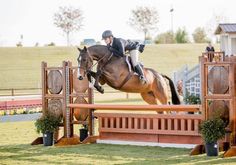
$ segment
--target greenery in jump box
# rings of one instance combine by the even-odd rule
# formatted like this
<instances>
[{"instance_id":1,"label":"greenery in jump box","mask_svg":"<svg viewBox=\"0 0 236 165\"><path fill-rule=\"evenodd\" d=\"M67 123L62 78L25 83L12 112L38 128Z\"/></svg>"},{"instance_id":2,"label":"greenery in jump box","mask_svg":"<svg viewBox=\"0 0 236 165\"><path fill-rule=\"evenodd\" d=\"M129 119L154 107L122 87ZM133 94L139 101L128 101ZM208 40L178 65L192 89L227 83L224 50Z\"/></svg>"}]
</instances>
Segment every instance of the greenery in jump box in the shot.
<instances>
[{"instance_id":1,"label":"greenery in jump box","mask_svg":"<svg viewBox=\"0 0 236 165\"><path fill-rule=\"evenodd\" d=\"M61 121L61 117L57 117L51 114L47 114L43 115L43 116L36 120L35 125L37 133L44 133L49 132L53 133L58 127Z\"/></svg>"},{"instance_id":2,"label":"greenery in jump box","mask_svg":"<svg viewBox=\"0 0 236 165\"><path fill-rule=\"evenodd\" d=\"M222 119L218 118L212 118L214 119L209 119L202 122L199 126L199 130L205 143L205 145L207 156L217 156L218 154L218 146L217 141L221 139L225 136L226 131L225 130L225 123Z\"/></svg>"},{"instance_id":3,"label":"greenery in jump box","mask_svg":"<svg viewBox=\"0 0 236 165\"><path fill-rule=\"evenodd\" d=\"M44 146L49 146L53 145L53 135L54 133L58 128L61 121L61 117L57 117L54 115L50 114L46 114L41 117L42 118L37 119L35 123L36 130L39 134L41 132L43 135L43 142Z\"/></svg>"},{"instance_id":4,"label":"greenery in jump box","mask_svg":"<svg viewBox=\"0 0 236 165\"><path fill-rule=\"evenodd\" d=\"M223 120L219 118L213 118L215 119L211 119L203 121L200 125L199 128L200 133L201 133L204 140L206 142L210 143L217 142L217 140L222 139L224 137L225 133L225 124Z\"/></svg>"}]
</instances>

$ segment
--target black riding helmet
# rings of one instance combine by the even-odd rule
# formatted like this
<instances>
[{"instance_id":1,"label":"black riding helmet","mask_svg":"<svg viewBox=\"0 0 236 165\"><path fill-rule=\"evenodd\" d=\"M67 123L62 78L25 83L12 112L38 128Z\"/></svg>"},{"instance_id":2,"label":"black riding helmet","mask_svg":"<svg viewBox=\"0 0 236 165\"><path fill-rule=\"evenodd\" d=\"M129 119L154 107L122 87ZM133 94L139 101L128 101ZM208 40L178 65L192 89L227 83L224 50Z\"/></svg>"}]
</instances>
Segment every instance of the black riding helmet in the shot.
<instances>
[{"instance_id":1,"label":"black riding helmet","mask_svg":"<svg viewBox=\"0 0 236 165\"><path fill-rule=\"evenodd\" d=\"M103 32L102 35L102 39L105 39L111 36L113 37L112 31L111 30L107 30Z\"/></svg>"}]
</instances>

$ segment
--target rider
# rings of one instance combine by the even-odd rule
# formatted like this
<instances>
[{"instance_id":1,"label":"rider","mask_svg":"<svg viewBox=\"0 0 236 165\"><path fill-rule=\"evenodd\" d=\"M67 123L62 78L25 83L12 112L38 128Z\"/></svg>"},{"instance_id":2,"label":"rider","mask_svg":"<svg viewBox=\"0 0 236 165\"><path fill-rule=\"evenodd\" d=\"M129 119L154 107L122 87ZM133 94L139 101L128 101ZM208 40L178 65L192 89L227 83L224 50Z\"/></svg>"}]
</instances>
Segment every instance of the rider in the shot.
<instances>
[{"instance_id":1,"label":"rider","mask_svg":"<svg viewBox=\"0 0 236 165\"><path fill-rule=\"evenodd\" d=\"M125 53L125 51L129 51L131 58L132 65L134 66L135 70L138 74L140 79L143 84L146 83L146 78L144 77L144 73L142 68L139 62L139 51L142 52L143 50L140 50L139 47L140 46L139 43L130 41L131 40L125 40L121 38L117 38L113 36L112 31L108 30L107 30L102 33L102 38L105 42L109 48L110 51L114 53L114 55L123 57ZM143 47L141 48L143 49Z\"/></svg>"}]
</instances>

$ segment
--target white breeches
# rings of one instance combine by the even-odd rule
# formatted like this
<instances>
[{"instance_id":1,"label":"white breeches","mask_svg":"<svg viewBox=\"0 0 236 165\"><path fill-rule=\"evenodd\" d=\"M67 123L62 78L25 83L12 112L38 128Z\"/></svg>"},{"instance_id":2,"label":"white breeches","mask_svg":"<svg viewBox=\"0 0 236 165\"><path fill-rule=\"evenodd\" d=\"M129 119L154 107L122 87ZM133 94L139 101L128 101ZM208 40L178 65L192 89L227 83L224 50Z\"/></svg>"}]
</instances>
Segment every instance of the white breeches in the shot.
<instances>
[{"instance_id":1,"label":"white breeches","mask_svg":"<svg viewBox=\"0 0 236 165\"><path fill-rule=\"evenodd\" d=\"M139 64L139 51L137 50L132 50L128 53L130 53L131 59L132 64L134 67Z\"/></svg>"}]
</instances>

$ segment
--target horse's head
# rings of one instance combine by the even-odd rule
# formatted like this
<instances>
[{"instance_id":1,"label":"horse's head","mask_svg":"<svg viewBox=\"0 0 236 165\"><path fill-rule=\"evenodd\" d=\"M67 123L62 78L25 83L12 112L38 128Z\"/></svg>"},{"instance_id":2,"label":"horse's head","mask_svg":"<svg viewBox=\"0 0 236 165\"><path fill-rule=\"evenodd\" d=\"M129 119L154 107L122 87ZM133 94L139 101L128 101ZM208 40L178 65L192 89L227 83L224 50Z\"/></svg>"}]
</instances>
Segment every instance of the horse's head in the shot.
<instances>
[{"instance_id":1,"label":"horse's head","mask_svg":"<svg viewBox=\"0 0 236 165\"><path fill-rule=\"evenodd\" d=\"M93 64L93 60L89 53L88 49L85 47L82 49L78 48L79 52L80 52L78 58L77 57L78 65L78 69L77 76L79 80L84 80L82 79L86 76L86 72L91 70L91 68Z\"/></svg>"}]
</instances>

